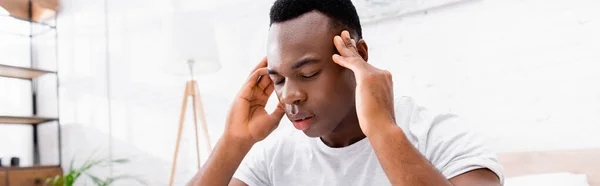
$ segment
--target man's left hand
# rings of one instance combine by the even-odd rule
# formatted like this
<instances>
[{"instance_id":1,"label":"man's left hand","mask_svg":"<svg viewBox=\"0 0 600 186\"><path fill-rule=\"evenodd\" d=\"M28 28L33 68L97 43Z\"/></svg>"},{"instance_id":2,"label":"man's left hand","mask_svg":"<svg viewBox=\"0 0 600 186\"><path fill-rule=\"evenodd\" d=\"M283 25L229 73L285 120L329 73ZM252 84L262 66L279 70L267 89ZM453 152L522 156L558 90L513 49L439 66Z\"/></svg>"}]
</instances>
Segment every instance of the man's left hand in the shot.
<instances>
[{"instance_id":1,"label":"man's left hand","mask_svg":"<svg viewBox=\"0 0 600 186\"><path fill-rule=\"evenodd\" d=\"M355 93L356 109L360 126L364 134L368 136L380 130L386 130L390 124L395 124L395 120L393 100L393 87L392 76L390 72L386 70L379 69L366 62L357 49L357 42L353 38L352 40L348 31L343 31L340 36L334 36L334 44L340 54L334 54L332 58L334 62L346 68L351 70L354 74L356 81L356 89Z\"/></svg>"}]
</instances>

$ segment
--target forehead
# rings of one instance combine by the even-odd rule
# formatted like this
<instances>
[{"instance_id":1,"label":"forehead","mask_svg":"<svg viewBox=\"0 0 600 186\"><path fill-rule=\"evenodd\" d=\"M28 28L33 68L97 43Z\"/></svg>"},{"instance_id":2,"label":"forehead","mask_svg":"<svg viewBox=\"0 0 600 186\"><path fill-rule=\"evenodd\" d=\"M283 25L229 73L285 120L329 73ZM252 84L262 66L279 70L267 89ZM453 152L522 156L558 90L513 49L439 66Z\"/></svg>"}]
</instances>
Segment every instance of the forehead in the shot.
<instances>
[{"instance_id":1,"label":"forehead","mask_svg":"<svg viewBox=\"0 0 600 186\"><path fill-rule=\"evenodd\" d=\"M305 57L317 57L327 55L332 55L333 51L333 38L335 34L330 26L330 19L325 15L317 11L313 11L302 15L294 19L279 23L274 24L270 27L267 48L267 56L269 60L269 67L278 66L282 63L293 63Z\"/></svg>"}]
</instances>

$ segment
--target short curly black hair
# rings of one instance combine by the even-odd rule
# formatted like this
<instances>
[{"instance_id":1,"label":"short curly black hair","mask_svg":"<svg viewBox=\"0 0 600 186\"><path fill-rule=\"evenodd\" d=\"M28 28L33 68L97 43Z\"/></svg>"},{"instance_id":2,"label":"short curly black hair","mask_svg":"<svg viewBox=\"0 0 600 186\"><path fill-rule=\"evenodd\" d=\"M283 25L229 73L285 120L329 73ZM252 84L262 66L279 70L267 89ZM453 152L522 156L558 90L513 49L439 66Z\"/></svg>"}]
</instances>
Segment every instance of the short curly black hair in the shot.
<instances>
[{"instance_id":1,"label":"short curly black hair","mask_svg":"<svg viewBox=\"0 0 600 186\"><path fill-rule=\"evenodd\" d=\"M353 31L361 40L362 36L362 30L358 14L351 0L276 0L270 10L270 25L287 21L295 18L312 11L316 10L328 16L331 20L331 26L335 28L340 28L347 27L351 34Z\"/></svg>"}]
</instances>

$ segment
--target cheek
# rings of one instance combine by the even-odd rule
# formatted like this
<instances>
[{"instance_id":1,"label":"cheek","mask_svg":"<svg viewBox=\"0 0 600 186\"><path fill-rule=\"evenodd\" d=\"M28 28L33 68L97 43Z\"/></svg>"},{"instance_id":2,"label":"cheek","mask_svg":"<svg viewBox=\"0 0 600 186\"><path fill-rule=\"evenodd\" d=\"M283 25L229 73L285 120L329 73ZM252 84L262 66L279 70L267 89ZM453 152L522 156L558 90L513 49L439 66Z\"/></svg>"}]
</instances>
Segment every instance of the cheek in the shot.
<instances>
[{"instance_id":1,"label":"cheek","mask_svg":"<svg viewBox=\"0 0 600 186\"><path fill-rule=\"evenodd\" d=\"M340 80L344 82L343 84L348 88L354 90L356 87L356 83L354 74L351 70L345 69L340 73L342 73L341 77L342 75L343 80Z\"/></svg>"},{"instance_id":2,"label":"cheek","mask_svg":"<svg viewBox=\"0 0 600 186\"><path fill-rule=\"evenodd\" d=\"M314 96L317 100L318 104L324 104L323 108L326 107L336 109L342 107L347 107L351 103L353 103L354 95L354 88L353 84L352 79L347 79L345 73L339 73L333 73L325 75L319 80L318 87L321 87L313 91Z\"/></svg>"},{"instance_id":3,"label":"cheek","mask_svg":"<svg viewBox=\"0 0 600 186\"><path fill-rule=\"evenodd\" d=\"M281 88L278 87L281 87L277 85L273 85L275 86L275 90L274 91L277 97L278 102L282 103L281 102L281 92L282 94Z\"/></svg>"},{"instance_id":4,"label":"cheek","mask_svg":"<svg viewBox=\"0 0 600 186\"><path fill-rule=\"evenodd\" d=\"M339 76L339 80L337 82L335 86L336 87L334 91L335 91L337 101L341 108L339 108L340 110L348 108L353 108L355 101L355 89L356 87L353 73L350 70L350 73L343 73Z\"/></svg>"},{"instance_id":5,"label":"cheek","mask_svg":"<svg viewBox=\"0 0 600 186\"><path fill-rule=\"evenodd\" d=\"M336 93L339 93L339 95L354 95L355 87L356 87L355 78L353 72L349 70L345 69L342 69L334 76L333 81L335 82L334 85Z\"/></svg>"}]
</instances>

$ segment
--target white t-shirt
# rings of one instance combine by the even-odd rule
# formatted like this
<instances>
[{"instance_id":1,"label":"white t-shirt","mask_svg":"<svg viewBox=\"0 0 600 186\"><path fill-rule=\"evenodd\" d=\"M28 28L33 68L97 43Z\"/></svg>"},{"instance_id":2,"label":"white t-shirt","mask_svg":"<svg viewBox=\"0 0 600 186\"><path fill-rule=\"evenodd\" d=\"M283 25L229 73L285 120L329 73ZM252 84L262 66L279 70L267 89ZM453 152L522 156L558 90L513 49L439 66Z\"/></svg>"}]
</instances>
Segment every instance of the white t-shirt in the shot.
<instances>
[{"instance_id":1,"label":"white t-shirt","mask_svg":"<svg viewBox=\"0 0 600 186\"><path fill-rule=\"evenodd\" d=\"M391 185L380 164L372 147L366 138L346 147L340 148L332 148L326 145L318 138L309 138L300 131L296 130L289 135L284 136L275 143L271 145L245 157L242 163L234 175L238 179L251 186L382 186ZM417 106L411 98L403 97L395 102L396 121L412 144L448 179L474 169L487 168L496 173L502 182L504 182L501 165L499 164L495 153L485 146L482 139L466 127L455 115L445 114L435 115L421 107Z\"/></svg>"}]
</instances>

